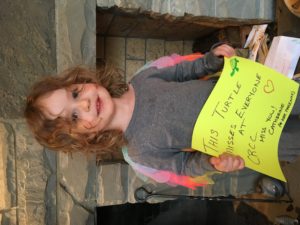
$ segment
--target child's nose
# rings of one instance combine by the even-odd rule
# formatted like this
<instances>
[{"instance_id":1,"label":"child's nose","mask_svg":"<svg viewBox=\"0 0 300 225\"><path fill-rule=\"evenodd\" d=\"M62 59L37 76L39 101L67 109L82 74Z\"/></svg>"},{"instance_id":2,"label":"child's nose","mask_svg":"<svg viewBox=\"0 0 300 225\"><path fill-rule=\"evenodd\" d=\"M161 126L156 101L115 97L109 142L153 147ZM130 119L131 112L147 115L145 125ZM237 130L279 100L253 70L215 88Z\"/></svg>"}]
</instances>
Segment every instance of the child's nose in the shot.
<instances>
[{"instance_id":1,"label":"child's nose","mask_svg":"<svg viewBox=\"0 0 300 225\"><path fill-rule=\"evenodd\" d=\"M81 101L80 99L79 105L81 109L85 112L89 112L90 111L91 103L90 105L90 100L88 99L82 99Z\"/></svg>"}]
</instances>

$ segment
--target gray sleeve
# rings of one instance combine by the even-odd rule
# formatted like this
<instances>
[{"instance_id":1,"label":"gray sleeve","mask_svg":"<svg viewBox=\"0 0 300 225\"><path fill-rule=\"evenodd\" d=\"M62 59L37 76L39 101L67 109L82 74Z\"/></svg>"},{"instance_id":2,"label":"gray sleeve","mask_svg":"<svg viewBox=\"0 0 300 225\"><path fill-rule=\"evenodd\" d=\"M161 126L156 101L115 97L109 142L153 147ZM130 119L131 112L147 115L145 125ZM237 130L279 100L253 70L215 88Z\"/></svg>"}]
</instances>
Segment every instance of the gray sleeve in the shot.
<instances>
[{"instance_id":1,"label":"gray sleeve","mask_svg":"<svg viewBox=\"0 0 300 225\"><path fill-rule=\"evenodd\" d=\"M210 156L207 155L198 151L189 152L185 152L181 151L173 153L169 152L164 152L162 149L158 152L151 152L143 153L143 156L133 159L133 161L139 161L140 164L156 169L161 170L165 170L173 172L179 175L196 176L201 176L209 171L217 171L208 161Z\"/></svg>"},{"instance_id":2,"label":"gray sleeve","mask_svg":"<svg viewBox=\"0 0 300 225\"><path fill-rule=\"evenodd\" d=\"M216 56L211 52L204 54L204 57L199 58L193 61L184 61L173 66L157 70L155 77L156 76L167 81L172 81L183 82L185 81L198 79L206 75L215 73L216 72L221 70L224 64L224 60L223 57L218 57Z\"/></svg>"},{"instance_id":3,"label":"gray sleeve","mask_svg":"<svg viewBox=\"0 0 300 225\"><path fill-rule=\"evenodd\" d=\"M193 151L195 152L183 152L184 154L184 159L182 163L181 161L181 174L183 174L191 176L200 176L204 174L209 171L216 171L216 170L209 162L209 158L212 157L208 155L197 151Z\"/></svg>"}]
</instances>

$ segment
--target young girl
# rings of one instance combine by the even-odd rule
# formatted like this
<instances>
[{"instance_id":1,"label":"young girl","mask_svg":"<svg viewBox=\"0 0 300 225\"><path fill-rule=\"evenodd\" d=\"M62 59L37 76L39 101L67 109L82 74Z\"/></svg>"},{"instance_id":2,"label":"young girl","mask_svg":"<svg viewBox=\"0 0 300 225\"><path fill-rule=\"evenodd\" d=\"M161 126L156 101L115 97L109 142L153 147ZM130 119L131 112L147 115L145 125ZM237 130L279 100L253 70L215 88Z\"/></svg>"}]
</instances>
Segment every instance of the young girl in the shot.
<instances>
[{"instance_id":1,"label":"young girl","mask_svg":"<svg viewBox=\"0 0 300 225\"><path fill-rule=\"evenodd\" d=\"M223 57L230 57L234 55L234 49L225 44L216 47L202 57L191 61L183 61L175 65L164 68L150 67L139 72L128 85L123 83L116 71L106 68L100 69L97 73L83 68L76 68L68 70L59 76L51 76L35 84L27 100L27 105L25 111L25 116L30 127L38 141L51 149L72 152L76 151L93 152L100 155L110 151L116 151L126 144L128 148L127 155L133 164L161 171L167 171L181 176L196 177L211 171L229 172L244 169L244 162L241 157L223 153L220 157L211 157L198 151L190 151L192 133L194 125L200 111L211 92L214 86L214 81L199 80L202 76L219 71L223 65Z\"/></svg>"}]
</instances>

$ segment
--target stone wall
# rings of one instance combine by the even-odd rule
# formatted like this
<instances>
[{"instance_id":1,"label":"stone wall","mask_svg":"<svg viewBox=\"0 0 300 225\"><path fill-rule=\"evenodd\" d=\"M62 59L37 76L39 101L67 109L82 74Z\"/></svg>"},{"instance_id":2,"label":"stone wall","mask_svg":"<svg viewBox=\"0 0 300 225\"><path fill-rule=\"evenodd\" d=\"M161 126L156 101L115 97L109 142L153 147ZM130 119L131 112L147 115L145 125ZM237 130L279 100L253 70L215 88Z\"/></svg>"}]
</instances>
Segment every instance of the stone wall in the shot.
<instances>
[{"instance_id":1,"label":"stone wall","mask_svg":"<svg viewBox=\"0 0 300 225\"><path fill-rule=\"evenodd\" d=\"M8 224L45 224L45 218L47 215L45 200L56 198L50 191L46 197L47 184L51 186L51 181L53 178L53 172L49 163L48 156L41 146L37 144L28 131L22 117L22 113L26 94L31 84L44 74L54 73L56 69L55 14L55 6L54 1L46 1L38 0L34 1L26 0L18 0L14 1L4 0L0 2L0 27L1 31L0 42L0 119L0 223L5 225ZM55 213L55 209L51 209L47 211Z\"/></svg>"}]
</instances>

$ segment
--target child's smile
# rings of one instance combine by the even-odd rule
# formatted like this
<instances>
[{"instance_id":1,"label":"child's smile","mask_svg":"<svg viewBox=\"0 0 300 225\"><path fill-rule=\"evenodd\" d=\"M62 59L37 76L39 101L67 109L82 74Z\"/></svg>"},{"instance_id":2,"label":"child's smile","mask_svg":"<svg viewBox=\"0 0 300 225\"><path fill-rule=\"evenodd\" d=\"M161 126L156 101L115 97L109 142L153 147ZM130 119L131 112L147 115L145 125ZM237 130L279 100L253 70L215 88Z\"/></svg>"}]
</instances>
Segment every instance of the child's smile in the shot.
<instances>
[{"instance_id":1,"label":"child's smile","mask_svg":"<svg viewBox=\"0 0 300 225\"><path fill-rule=\"evenodd\" d=\"M98 96L96 103L97 117L100 113L101 109L101 101L99 97Z\"/></svg>"}]
</instances>

